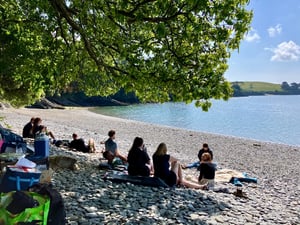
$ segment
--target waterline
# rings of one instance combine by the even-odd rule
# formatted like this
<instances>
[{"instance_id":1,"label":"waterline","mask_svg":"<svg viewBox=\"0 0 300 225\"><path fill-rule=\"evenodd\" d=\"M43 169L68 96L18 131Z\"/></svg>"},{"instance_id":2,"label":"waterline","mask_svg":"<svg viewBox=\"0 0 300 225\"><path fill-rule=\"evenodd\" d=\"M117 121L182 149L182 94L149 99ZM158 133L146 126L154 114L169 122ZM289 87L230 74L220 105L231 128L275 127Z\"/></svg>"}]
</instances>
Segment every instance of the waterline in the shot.
<instances>
[{"instance_id":1,"label":"waterline","mask_svg":"<svg viewBox=\"0 0 300 225\"><path fill-rule=\"evenodd\" d=\"M105 107L95 108L93 111L101 114L128 119L181 128L205 132L227 135L272 142L293 145L300 145L300 121L299 117L300 107L300 95L296 96L257 96L241 98L232 98L228 101L213 101L213 105L209 112L205 112L191 104L187 105L182 103L146 104L135 105L116 107Z\"/></svg>"}]
</instances>

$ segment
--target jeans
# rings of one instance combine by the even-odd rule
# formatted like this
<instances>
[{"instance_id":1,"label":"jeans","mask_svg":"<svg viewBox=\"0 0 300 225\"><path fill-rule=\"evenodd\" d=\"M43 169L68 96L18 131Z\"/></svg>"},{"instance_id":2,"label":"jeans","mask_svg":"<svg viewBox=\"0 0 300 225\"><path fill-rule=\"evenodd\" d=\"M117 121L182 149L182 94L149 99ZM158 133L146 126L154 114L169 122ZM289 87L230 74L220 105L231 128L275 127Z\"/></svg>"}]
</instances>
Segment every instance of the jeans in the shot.
<instances>
[{"instance_id":1,"label":"jeans","mask_svg":"<svg viewBox=\"0 0 300 225\"><path fill-rule=\"evenodd\" d=\"M191 163L186 166L186 168L198 168L200 166L200 162L198 160L197 162Z\"/></svg>"},{"instance_id":2,"label":"jeans","mask_svg":"<svg viewBox=\"0 0 300 225\"><path fill-rule=\"evenodd\" d=\"M200 162L198 161L193 163L188 164L185 168L189 168L187 169L192 168L198 168L200 166ZM214 165L216 170L217 170L217 163L215 162L213 162Z\"/></svg>"}]
</instances>

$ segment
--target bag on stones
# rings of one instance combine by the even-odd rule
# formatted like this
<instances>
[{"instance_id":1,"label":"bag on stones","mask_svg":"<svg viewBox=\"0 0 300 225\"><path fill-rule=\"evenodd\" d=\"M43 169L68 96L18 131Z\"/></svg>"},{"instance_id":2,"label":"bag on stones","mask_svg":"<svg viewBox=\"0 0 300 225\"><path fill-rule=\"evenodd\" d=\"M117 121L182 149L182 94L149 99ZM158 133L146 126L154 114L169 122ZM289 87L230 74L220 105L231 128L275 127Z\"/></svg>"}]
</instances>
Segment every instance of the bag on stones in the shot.
<instances>
[{"instance_id":1,"label":"bag on stones","mask_svg":"<svg viewBox=\"0 0 300 225\"><path fill-rule=\"evenodd\" d=\"M36 193L30 192L16 191L12 191L14 192L2 193L0 195L0 225L19 225L23 224L30 225L47 225L47 218L50 204L50 200L48 196L40 195Z\"/></svg>"},{"instance_id":2,"label":"bag on stones","mask_svg":"<svg viewBox=\"0 0 300 225\"><path fill-rule=\"evenodd\" d=\"M27 151L27 148L26 143L20 135L14 133L9 130L4 128L0 125L0 127L1 143L0 153L7 152L16 152L16 150L17 148L22 149L23 153Z\"/></svg>"},{"instance_id":3,"label":"bag on stones","mask_svg":"<svg viewBox=\"0 0 300 225\"><path fill-rule=\"evenodd\" d=\"M29 191L39 193L37 194L45 195L49 196L50 200L50 206L49 210L48 217L47 225L65 225L66 223L66 218L65 220L66 215L65 211L64 204L62 197L58 191L53 188L51 184L36 184L29 188Z\"/></svg>"}]
</instances>

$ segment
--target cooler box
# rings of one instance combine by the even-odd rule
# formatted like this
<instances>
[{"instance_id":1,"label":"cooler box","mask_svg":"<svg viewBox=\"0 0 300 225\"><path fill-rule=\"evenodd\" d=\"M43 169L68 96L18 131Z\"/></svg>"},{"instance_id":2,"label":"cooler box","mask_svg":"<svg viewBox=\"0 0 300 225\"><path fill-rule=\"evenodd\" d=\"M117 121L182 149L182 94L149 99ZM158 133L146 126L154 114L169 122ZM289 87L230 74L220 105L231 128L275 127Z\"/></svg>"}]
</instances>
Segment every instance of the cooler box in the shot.
<instances>
[{"instance_id":1,"label":"cooler box","mask_svg":"<svg viewBox=\"0 0 300 225\"><path fill-rule=\"evenodd\" d=\"M38 137L36 140L35 138L34 145L35 152L34 156L48 157L49 155L50 144L49 139L46 135L45 137Z\"/></svg>"},{"instance_id":2,"label":"cooler box","mask_svg":"<svg viewBox=\"0 0 300 225\"><path fill-rule=\"evenodd\" d=\"M6 171L2 179L0 187L0 192L7 192L19 190L26 190L31 186L38 183L41 175L41 173L38 169L34 168L27 168L25 169L12 166L8 166L7 168L6 166Z\"/></svg>"},{"instance_id":3,"label":"cooler box","mask_svg":"<svg viewBox=\"0 0 300 225\"><path fill-rule=\"evenodd\" d=\"M49 157L38 156L32 155L28 155L30 156L26 156L25 158L35 163L36 163L36 168L37 168L41 171L49 169Z\"/></svg>"}]
</instances>

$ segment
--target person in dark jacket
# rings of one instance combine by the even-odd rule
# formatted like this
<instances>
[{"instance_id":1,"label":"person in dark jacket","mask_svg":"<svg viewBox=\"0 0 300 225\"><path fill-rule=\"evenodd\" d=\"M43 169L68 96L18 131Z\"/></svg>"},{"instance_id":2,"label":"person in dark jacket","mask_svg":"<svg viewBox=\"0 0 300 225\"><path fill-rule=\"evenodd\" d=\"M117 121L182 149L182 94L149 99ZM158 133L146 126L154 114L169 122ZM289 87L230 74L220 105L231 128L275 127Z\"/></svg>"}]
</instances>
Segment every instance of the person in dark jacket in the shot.
<instances>
[{"instance_id":1,"label":"person in dark jacket","mask_svg":"<svg viewBox=\"0 0 300 225\"><path fill-rule=\"evenodd\" d=\"M84 140L82 138L78 138L78 135L74 133L73 132L72 138L73 136L73 140L70 142L69 147L70 148L86 153L93 153L97 150L95 150L94 140L92 139L89 140L88 145L86 145Z\"/></svg>"},{"instance_id":2,"label":"person in dark jacket","mask_svg":"<svg viewBox=\"0 0 300 225\"><path fill-rule=\"evenodd\" d=\"M139 137L136 137L130 150L129 151L127 159L128 165L128 174L134 176L149 176L150 174L151 168L150 159L144 147L143 139Z\"/></svg>"},{"instance_id":3,"label":"person in dark jacket","mask_svg":"<svg viewBox=\"0 0 300 225\"><path fill-rule=\"evenodd\" d=\"M202 157L202 155L205 153L209 153L211 157L211 162L213 159L213 153L210 149L207 143L204 143L202 149L199 150L198 154L198 158L201 163Z\"/></svg>"},{"instance_id":4,"label":"person in dark jacket","mask_svg":"<svg viewBox=\"0 0 300 225\"><path fill-rule=\"evenodd\" d=\"M201 163L198 169L200 172L199 179L198 177L199 184L204 185L208 185L206 186L210 189L214 187L214 183L215 173L216 169L214 164L213 164L211 160L211 155L208 153L210 152L206 152L202 154Z\"/></svg>"},{"instance_id":5,"label":"person in dark jacket","mask_svg":"<svg viewBox=\"0 0 300 225\"><path fill-rule=\"evenodd\" d=\"M30 121L24 126L22 134L23 138L33 138L34 136L32 132L33 124L35 119L33 116Z\"/></svg>"},{"instance_id":6,"label":"person in dark jacket","mask_svg":"<svg viewBox=\"0 0 300 225\"><path fill-rule=\"evenodd\" d=\"M211 161L213 158L213 153L210 149L207 143L204 143L198 153L198 157L199 161L192 163L189 164L185 166L183 166L183 169L194 168L198 168L200 166L202 155L205 153L209 153L211 157Z\"/></svg>"}]
</instances>

